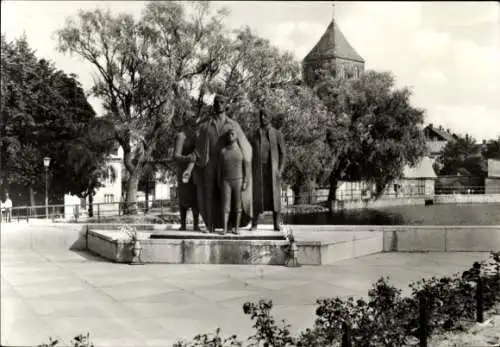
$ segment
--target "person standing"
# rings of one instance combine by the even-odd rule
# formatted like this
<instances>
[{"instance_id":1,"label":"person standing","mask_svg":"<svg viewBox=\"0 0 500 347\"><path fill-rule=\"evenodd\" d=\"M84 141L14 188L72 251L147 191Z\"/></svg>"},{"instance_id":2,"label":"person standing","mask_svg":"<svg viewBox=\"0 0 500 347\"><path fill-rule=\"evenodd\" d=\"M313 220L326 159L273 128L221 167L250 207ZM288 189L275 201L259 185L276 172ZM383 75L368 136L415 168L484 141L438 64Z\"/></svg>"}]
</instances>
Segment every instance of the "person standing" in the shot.
<instances>
[{"instance_id":1,"label":"person standing","mask_svg":"<svg viewBox=\"0 0 500 347\"><path fill-rule=\"evenodd\" d=\"M252 162L253 184L253 217L251 230L256 230L258 223L260 214L266 211L273 211L273 222L275 231L280 231L281 196L281 178L286 162L286 151L284 139L282 133L278 130L271 126L270 118L264 109L260 109L259 115L260 127L255 133L252 139L253 155Z\"/></svg>"},{"instance_id":2,"label":"person standing","mask_svg":"<svg viewBox=\"0 0 500 347\"><path fill-rule=\"evenodd\" d=\"M10 198L8 193L5 194L6 199L4 205L3 203L3 207L5 210L5 216L6 222L11 222L12 214L12 210L13 204L11 199Z\"/></svg>"}]
</instances>

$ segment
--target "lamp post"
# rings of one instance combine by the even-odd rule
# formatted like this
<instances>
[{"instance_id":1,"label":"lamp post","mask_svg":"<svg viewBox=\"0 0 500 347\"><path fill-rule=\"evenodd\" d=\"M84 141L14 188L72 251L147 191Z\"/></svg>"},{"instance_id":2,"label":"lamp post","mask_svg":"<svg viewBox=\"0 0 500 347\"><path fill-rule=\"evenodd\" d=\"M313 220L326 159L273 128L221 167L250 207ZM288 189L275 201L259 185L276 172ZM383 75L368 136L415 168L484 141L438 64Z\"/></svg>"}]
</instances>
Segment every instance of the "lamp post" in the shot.
<instances>
[{"instance_id":1,"label":"lamp post","mask_svg":"<svg viewBox=\"0 0 500 347\"><path fill-rule=\"evenodd\" d=\"M48 170L50 163L51 158L49 157L44 157L43 160L43 162L45 170L45 211L46 219L48 219Z\"/></svg>"}]
</instances>

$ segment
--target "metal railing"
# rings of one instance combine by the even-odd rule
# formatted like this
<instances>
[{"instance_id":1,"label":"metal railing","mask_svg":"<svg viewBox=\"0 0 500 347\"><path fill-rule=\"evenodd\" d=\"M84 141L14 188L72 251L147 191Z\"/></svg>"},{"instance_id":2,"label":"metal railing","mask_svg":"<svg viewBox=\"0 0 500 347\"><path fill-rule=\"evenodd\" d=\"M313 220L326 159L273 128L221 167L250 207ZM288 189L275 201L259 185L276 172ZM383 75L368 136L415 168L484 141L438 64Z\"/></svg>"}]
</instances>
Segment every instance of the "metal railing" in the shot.
<instances>
[{"instance_id":1,"label":"metal railing","mask_svg":"<svg viewBox=\"0 0 500 347\"><path fill-rule=\"evenodd\" d=\"M90 216L88 206L59 204L55 205L16 206L11 209L11 220L19 222L35 219L60 220L82 221L90 218L98 222L108 217L124 215L129 208L134 208L138 214L149 215L160 215L177 212L178 208L177 198L172 199L150 200L146 206L146 201L139 201L133 204L124 202L94 203ZM377 199L381 200L402 199L416 199L431 200L438 196L457 195L484 195L484 186L463 187L459 190L442 190L435 194L430 194L421 189L403 192L386 192ZM301 193L296 195L292 193L283 192L281 196L282 207L286 210L293 210L299 201L301 205L310 205L320 207L328 207L329 190L325 188L320 188L311 193ZM346 193L345 189L342 194L337 193L336 202L340 204L373 199L373 192L353 189ZM490 195L500 194L500 187L494 187L488 191ZM6 221L6 211L2 209L2 216L0 223Z\"/></svg>"},{"instance_id":2,"label":"metal railing","mask_svg":"<svg viewBox=\"0 0 500 347\"><path fill-rule=\"evenodd\" d=\"M105 217L119 216L124 214L129 209L134 209L137 213L145 215L148 214L161 214L168 212L175 211L177 206L177 200L156 200L149 201L147 206L145 201L141 201L134 203L119 202L109 203L93 203L90 215L88 206L59 204L55 205L16 206L11 209L11 221L17 221L17 222L34 220L49 220L53 221L60 220L78 221L92 219L99 221ZM6 222L7 213L3 209L1 221L2 223Z\"/></svg>"}]
</instances>

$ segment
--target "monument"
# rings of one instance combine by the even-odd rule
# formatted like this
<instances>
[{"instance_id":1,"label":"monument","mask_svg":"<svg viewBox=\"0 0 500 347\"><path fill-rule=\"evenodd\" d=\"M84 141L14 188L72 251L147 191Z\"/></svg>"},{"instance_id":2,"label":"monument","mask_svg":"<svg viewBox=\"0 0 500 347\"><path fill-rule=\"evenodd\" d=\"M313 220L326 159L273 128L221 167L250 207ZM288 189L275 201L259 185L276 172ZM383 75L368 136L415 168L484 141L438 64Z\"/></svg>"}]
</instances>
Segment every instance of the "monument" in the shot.
<instances>
[{"instance_id":1,"label":"monument","mask_svg":"<svg viewBox=\"0 0 500 347\"><path fill-rule=\"evenodd\" d=\"M280 131L271 126L269 115L262 108L259 113L260 127L255 133L252 138L253 156L252 160L253 186L253 217L251 230L256 230L260 214L265 211L273 211L273 222L275 231L280 231L281 193L281 178L286 162L286 150L283 135Z\"/></svg>"},{"instance_id":2,"label":"monument","mask_svg":"<svg viewBox=\"0 0 500 347\"><path fill-rule=\"evenodd\" d=\"M245 165L246 171L245 175L248 179L247 188L241 194L241 215L239 227L244 227L249 223L252 217L252 181L251 172L252 148L249 142L237 121L232 119L226 115L226 99L222 94L217 94L214 99L211 115L209 119L201 124L198 129L198 134L195 144L196 161L194 173L198 199L199 208L208 232L214 233L215 228L223 228L224 224L223 218L224 214L222 210L222 190L217 179L219 156L223 147L226 145L226 139L223 135L230 129L234 130L235 142L241 151ZM234 228L236 221L233 219L229 221L229 227Z\"/></svg>"}]
</instances>

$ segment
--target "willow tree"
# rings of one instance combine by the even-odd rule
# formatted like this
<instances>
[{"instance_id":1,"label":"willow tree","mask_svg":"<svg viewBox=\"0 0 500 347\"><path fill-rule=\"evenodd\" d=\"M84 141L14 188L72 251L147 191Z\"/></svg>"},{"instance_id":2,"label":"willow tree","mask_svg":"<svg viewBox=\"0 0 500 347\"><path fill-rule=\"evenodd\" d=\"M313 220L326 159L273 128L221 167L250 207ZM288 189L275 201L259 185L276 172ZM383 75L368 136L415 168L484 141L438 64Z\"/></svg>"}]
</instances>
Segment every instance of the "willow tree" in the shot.
<instances>
[{"instance_id":1,"label":"willow tree","mask_svg":"<svg viewBox=\"0 0 500 347\"><path fill-rule=\"evenodd\" d=\"M379 197L389 183L401 176L405 165L415 166L425 153L425 143L422 130L425 112L410 103L411 91L407 88L396 88L393 77L390 73L369 71L357 79L337 79L327 73L315 88L318 95L332 115L332 126L328 129L327 140L334 159L332 164L333 168L330 175L330 201L334 201L339 180L372 182L375 186L375 195Z\"/></svg>"},{"instance_id":2,"label":"willow tree","mask_svg":"<svg viewBox=\"0 0 500 347\"><path fill-rule=\"evenodd\" d=\"M93 95L102 99L107 118L114 124L115 139L123 149L126 172L126 212L133 213L137 212L136 199L139 180L146 166L151 160L153 153L160 138L166 136L173 137L170 120L182 107L189 96L203 91L202 84L217 72L224 42L222 19L224 11L212 12L207 2L178 3L153 1L148 3L138 19L128 14L113 15L108 11L97 9L90 11L80 11L75 19L70 17L63 28L57 31L59 43L58 48L61 52L75 54L93 65L97 74L91 91Z\"/></svg>"}]
</instances>

